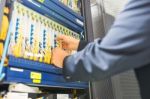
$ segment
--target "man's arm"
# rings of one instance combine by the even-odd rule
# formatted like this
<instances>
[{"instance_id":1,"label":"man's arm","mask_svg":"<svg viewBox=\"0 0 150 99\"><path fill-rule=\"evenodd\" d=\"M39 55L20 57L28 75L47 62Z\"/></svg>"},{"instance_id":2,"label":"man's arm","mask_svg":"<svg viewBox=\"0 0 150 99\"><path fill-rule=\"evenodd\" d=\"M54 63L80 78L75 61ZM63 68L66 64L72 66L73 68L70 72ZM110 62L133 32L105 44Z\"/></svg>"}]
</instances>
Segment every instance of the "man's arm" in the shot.
<instances>
[{"instance_id":1,"label":"man's arm","mask_svg":"<svg viewBox=\"0 0 150 99\"><path fill-rule=\"evenodd\" d=\"M90 43L82 50L77 53L66 58L65 57L64 63L64 67L63 71L64 71L65 78L71 81L76 80L81 80L85 81L90 80L98 80L103 79L127 70L142 66L149 63L150 61L150 0L131 0L126 6L126 7L118 17L113 26L110 30L109 32L102 41L101 44L99 39L92 43Z\"/></svg>"}]
</instances>

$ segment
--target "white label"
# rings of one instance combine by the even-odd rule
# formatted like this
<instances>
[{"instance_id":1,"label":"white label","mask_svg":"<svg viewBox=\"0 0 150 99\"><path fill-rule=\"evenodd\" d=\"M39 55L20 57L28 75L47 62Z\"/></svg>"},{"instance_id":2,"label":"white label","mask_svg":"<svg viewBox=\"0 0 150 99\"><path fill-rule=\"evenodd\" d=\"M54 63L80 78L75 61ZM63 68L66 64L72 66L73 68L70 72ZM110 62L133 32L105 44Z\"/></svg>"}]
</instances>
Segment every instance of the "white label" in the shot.
<instances>
[{"instance_id":1,"label":"white label","mask_svg":"<svg viewBox=\"0 0 150 99\"><path fill-rule=\"evenodd\" d=\"M15 68L10 68L11 71L16 71L21 72L25 71L23 69Z\"/></svg>"},{"instance_id":2,"label":"white label","mask_svg":"<svg viewBox=\"0 0 150 99\"><path fill-rule=\"evenodd\" d=\"M34 57L33 56L33 53L29 52L28 53L26 50L25 55L30 56Z\"/></svg>"},{"instance_id":3,"label":"white label","mask_svg":"<svg viewBox=\"0 0 150 99\"><path fill-rule=\"evenodd\" d=\"M76 22L81 25L83 26L84 25L83 22L78 19L76 19Z\"/></svg>"},{"instance_id":4,"label":"white label","mask_svg":"<svg viewBox=\"0 0 150 99\"><path fill-rule=\"evenodd\" d=\"M35 57L43 57L43 55L39 54L34 54Z\"/></svg>"},{"instance_id":5,"label":"white label","mask_svg":"<svg viewBox=\"0 0 150 99\"><path fill-rule=\"evenodd\" d=\"M70 99L68 94L57 94L57 99Z\"/></svg>"}]
</instances>

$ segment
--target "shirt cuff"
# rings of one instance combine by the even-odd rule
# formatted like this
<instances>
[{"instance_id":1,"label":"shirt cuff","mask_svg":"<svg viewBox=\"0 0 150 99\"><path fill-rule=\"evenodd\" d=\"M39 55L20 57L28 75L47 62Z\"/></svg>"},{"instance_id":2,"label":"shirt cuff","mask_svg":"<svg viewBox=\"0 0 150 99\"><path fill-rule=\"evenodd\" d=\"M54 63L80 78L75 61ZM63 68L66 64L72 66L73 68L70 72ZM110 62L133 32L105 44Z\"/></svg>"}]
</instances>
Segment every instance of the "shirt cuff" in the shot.
<instances>
[{"instance_id":1,"label":"shirt cuff","mask_svg":"<svg viewBox=\"0 0 150 99\"><path fill-rule=\"evenodd\" d=\"M84 47L89 43L86 41L80 41L79 44L77 51L82 51L80 50L84 49Z\"/></svg>"},{"instance_id":2,"label":"shirt cuff","mask_svg":"<svg viewBox=\"0 0 150 99\"><path fill-rule=\"evenodd\" d=\"M65 57L65 58L63 62L63 73L64 77L67 81L71 81L71 74L70 76L71 72L70 74L68 68L66 64L67 62L67 58L70 56Z\"/></svg>"}]
</instances>

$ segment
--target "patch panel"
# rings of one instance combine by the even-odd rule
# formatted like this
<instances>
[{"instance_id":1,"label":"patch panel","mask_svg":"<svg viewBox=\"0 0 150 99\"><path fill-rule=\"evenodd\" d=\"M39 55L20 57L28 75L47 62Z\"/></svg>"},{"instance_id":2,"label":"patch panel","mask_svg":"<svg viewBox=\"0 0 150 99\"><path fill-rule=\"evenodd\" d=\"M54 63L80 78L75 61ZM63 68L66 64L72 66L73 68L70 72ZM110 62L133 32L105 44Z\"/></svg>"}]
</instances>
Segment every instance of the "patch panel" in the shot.
<instances>
[{"instance_id":1,"label":"patch panel","mask_svg":"<svg viewBox=\"0 0 150 99\"><path fill-rule=\"evenodd\" d=\"M14 8L12 14L12 21L14 25L11 31L11 39L10 41L8 55L14 56L18 58L22 58L34 61L42 62L43 63L50 64L51 60L51 49L55 48L56 47L61 47L61 44L55 40L56 38L59 34L63 34L71 36L77 39L80 39L80 35L69 29L44 16L32 10L17 2L14 2Z\"/></svg>"},{"instance_id":2,"label":"patch panel","mask_svg":"<svg viewBox=\"0 0 150 99\"><path fill-rule=\"evenodd\" d=\"M44 3L38 2L40 0L20 0L22 4L28 7L41 14L45 16L54 20L60 24L64 25L66 27L70 28L70 29L79 33L83 32L83 28L84 30L83 25L84 25L83 22L83 17L82 17L79 15L75 13L73 15L73 11L67 7L64 7L63 3L62 6L59 1L55 0L54 1L50 0L47 1L54 3L53 4L54 6L52 7L48 5L46 4L48 3ZM66 12L64 13L63 14L63 15L61 15L62 11L63 10ZM58 9L59 5L61 8L61 10L59 10ZM71 20L75 20L75 22L69 21ZM70 14L70 16L68 16L66 15ZM76 18L71 18L72 16ZM51 7L50 9L47 7ZM56 9L55 11L53 10ZM63 16L64 14L65 16ZM60 12L61 11L61 14ZM81 25L83 26L80 26Z\"/></svg>"}]
</instances>

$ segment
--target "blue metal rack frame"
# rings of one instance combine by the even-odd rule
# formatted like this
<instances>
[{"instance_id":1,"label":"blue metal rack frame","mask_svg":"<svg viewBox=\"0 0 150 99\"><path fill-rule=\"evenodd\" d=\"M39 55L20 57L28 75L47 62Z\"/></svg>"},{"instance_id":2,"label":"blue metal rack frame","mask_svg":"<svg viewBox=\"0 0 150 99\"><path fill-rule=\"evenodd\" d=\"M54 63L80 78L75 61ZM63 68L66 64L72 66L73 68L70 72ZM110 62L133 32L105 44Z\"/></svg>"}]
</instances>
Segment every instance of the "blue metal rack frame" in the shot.
<instances>
[{"instance_id":1,"label":"blue metal rack frame","mask_svg":"<svg viewBox=\"0 0 150 99\"><path fill-rule=\"evenodd\" d=\"M87 84L82 84L81 86L76 84L77 85L73 84L69 84L56 82L44 81L43 81L41 85L42 86L46 86L60 88L65 88L78 89L84 89L88 88ZM13 77L8 77L6 81L4 82L6 83L10 83L8 82L15 83L15 82L27 84L32 84L32 82L32 80L30 79L25 79ZM33 85L37 86L36 85L38 86L38 84L33 84Z\"/></svg>"},{"instance_id":2,"label":"blue metal rack frame","mask_svg":"<svg viewBox=\"0 0 150 99\"><path fill-rule=\"evenodd\" d=\"M75 16L81 20L84 20L84 18L80 15L73 11L71 11L73 10L69 8L65 6L63 6L65 5L60 2L58 1L60 0L48 0L51 1L60 7L65 10L69 13Z\"/></svg>"},{"instance_id":3,"label":"blue metal rack frame","mask_svg":"<svg viewBox=\"0 0 150 99\"><path fill-rule=\"evenodd\" d=\"M49 9L52 10L57 13L69 20L74 23L78 25L83 28L83 17L82 17L78 15L70 14L74 11L69 11L71 10L68 11L67 7L65 7L61 6L60 2L58 0L54 0L56 1L54 2L51 0L44 0L44 2L40 2L41 5L42 4ZM38 0L35 1L39 2ZM61 14L60 12L61 10ZM79 21L81 22L78 22Z\"/></svg>"},{"instance_id":4,"label":"blue metal rack frame","mask_svg":"<svg viewBox=\"0 0 150 99\"><path fill-rule=\"evenodd\" d=\"M12 56L9 56L9 66L14 67L22 68L32 70L45 72L49 73L62 74L62 70L59 68L55 67L52 65L50 65L42 63L29 60L22 59L20 58L16 58Z\"/></svg>"},{"instance_id":5,"label":"blue metal rack frame","mask_svg":"<svg viewBox=\"0 0 150 99\"><path fill-rule=\"evenodd\" d=\"M42 75L41 83L37 84L38 85L44 85L56 87L66 88L70 88L83 89L88 88L88 84L85 82L66 82L63 77L62 75L59 75L47 73L40 72ZM30 78L30 73L33 72L34 72L34 71L23 69L20 70L22 71L16 70L14 70L10 67L6 67L5 70L6 73L5 82L13 82L11 83L16 82L28 84L36 84L34 83L33 83L33 79ZM17 69L16 67L15 69Z\"/></svg>"}]
</instances>

